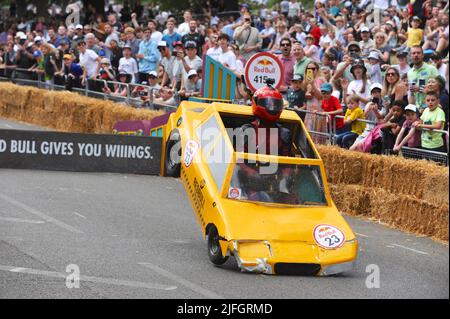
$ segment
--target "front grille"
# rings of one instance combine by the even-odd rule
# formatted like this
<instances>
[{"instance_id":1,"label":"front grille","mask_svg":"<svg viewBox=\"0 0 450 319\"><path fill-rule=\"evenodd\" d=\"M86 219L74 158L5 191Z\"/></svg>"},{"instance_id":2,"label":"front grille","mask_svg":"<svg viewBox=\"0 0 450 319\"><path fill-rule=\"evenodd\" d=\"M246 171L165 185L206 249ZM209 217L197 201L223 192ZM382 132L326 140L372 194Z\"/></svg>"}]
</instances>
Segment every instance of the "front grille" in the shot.
<instances>
[{"instance_id":1,"label":"front grille","mask_svg":"<svg viewBox=\"0 0 450 319\"><path fill-rule=\"evenodd\" d=\"M297 263L276 263L274 266L274 270L275 274L282 275L286 275L307 276L314 276L320 271L321 267L319 264Z\"/></svg>"}]
</instances>

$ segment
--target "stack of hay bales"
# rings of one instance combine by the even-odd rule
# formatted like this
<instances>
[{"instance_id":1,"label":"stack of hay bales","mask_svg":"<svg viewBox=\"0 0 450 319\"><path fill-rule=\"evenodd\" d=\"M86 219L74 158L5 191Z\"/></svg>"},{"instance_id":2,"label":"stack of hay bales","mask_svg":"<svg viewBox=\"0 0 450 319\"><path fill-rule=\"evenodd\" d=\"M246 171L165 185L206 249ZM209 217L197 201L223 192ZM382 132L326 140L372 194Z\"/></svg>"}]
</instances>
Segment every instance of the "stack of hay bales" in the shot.
<instances>
[{"instance_id":1,"label":"stack of hay bales","mask_svg":"<svg viewBox=\"0 0 450 319\"><path fill-rule=\"evenodd\" d=\"M332 197L340 211L351 215L364 216L403 230L432 237L436 239L448 242L449 230L448 220L449 216L449 172L448 167L443 167L424 160L408 160L400 157L375 155L353 152L336 147L318 145L318 150L324 162L328 180L331 185Z\"/></svg>"},{"instance_id":2,"label":"stack of hay bales","mask_svg":"<svg viewBox=\"0 0 450 319\"><path fill-rule=\"evenodd\" d=\"M8 118L35 124L61 131L85 133L111 133L113 125L118 121L127 120L149 120L164 113L161 111L157 111L138 109L109 101L86 97L78 94L65 91L50 91L24 86L20 86L9 83L0 83L0 116Z\"/></svg>"}]
</instances>

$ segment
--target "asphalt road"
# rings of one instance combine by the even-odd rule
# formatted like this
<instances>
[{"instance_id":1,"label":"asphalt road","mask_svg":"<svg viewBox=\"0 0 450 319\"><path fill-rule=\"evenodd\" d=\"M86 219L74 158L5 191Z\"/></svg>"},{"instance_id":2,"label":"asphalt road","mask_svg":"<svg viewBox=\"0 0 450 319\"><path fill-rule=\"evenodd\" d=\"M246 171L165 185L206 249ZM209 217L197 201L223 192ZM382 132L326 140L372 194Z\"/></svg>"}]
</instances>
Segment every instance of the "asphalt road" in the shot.
<instances>
[{"instance_id":1,"label":"asphalt road","mask_svg":"<svg viewBox=\"0 0 450 319\"><path fill-rule=\"evenodd\" d=\"M343 275L330 277L305 277L258 275L239 272L232 257L223 267L215 267L208 261L206 245L180 179L134 175L56 172L0 169L0 298L245 298L449 298L449 247L431 240L400 232L372 222L346 217L358 237L360 248L356 270ZM80 276L79 288L66 288L66 277L72 274L78 268ZM379 288L368 288L367 284L375 273L379 272ZM0 120L0 128L25 128L12 122Z\"/></svg>"}]
</instances>

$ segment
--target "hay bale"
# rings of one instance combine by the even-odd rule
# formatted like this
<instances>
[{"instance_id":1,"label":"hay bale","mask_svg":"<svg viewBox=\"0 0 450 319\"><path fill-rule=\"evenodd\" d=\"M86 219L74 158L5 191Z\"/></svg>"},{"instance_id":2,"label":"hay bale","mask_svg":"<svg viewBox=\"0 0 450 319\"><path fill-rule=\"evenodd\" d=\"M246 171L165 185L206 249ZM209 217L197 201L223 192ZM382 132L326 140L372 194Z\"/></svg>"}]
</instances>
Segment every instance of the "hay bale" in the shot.
<instances>
[{"instance_id":1,"label":"hay bale","mask_svg":"<svg viewBox=\"0 0 450 319\"><path fill-rule=\"evenodd\" d=\"M109 101L86 97L75 93L64 91L60 92L44 90L25 86L20 86L9 83L0 83L0 116L7 118L23 121L62 131L85 133L111 133L113 127L116 122L124 120L149 120L164 113L163 111L158 111L138 109Z\"/></svg>"},{"instance_id":2,"label":"hay bale","mask_svg":"<svg viewBox=\"0 0 450 319\"><path fill-rule=\"evenodd\" d=\"M354 216L361 216L367 218L374 219L386 224L391 227L420 235L427 236L443 241L448 242L449 238L449 208L448 204L434 203L418 199L412 196L397 194L393 194L383 189L377 188L372 188L356 185L331 185L331 190L332 196L338 209L346 214Z\"/></svg>"},{"instance_id":3,"label":"hay bale","mask_svg":"<svg viewBox=\"0 0 450 319\"><path fill-rule=\"evenodd\" d=\"M374 188L381 188L395 194L400 194L407 195L435 203L448 204L449 200L448 192L449 186L449 171L448 167L439 166L432 162L424 160L417 161L394 156L384 156L360 153L341 149L335 146L322 146L318 145L317 148L324 162L328 181L336 185L343 184L352 184Z\"/></svg>"}]
</instances>

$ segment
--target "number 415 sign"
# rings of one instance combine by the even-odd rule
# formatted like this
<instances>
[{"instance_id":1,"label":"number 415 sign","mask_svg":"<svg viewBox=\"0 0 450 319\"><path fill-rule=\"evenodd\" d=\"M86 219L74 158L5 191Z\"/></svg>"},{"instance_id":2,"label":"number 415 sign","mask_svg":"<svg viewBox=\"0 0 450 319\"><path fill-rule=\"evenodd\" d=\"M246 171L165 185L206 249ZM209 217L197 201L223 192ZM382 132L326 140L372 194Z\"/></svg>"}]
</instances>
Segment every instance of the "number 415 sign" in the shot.
<instances>
[{"instance_id":1,"label":"number 415 sign","mask_svg":"<svg viewBox=\"0 0 450 319\"><path fill-rule=\"evenodd\" d=\"M273 87L278 88L281 84L283 80L283 68L282 64L278 58L275 55L264 52L254 54L246 64L245 71L245 80L248 87L254 92L260 88L266 85L266 79L273 79L274 81Z\"/></svg>"}]
</instances>

